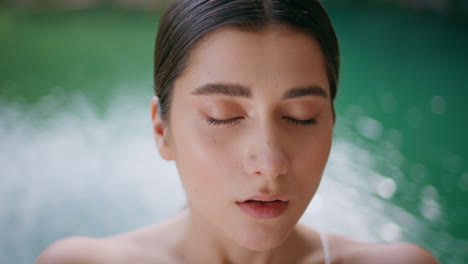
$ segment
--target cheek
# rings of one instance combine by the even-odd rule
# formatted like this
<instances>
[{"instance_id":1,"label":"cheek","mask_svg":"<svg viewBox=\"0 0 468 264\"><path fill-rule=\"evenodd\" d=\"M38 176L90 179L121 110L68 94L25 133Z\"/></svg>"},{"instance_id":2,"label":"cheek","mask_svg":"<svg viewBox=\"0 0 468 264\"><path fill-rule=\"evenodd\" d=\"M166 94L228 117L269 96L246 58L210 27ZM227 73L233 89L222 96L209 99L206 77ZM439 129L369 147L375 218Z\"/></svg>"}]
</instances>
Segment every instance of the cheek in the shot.
<instances>
[{"instance_id":1,"label":"cheek","mask_svg":"<svg viewBox=\"0 0 468 264\"><path fill-rule=\"evenodd\" d=\"M333 129L332 125L328 125L311 133L309 136L302 136L297 135L297 138L302 138L301 142L296 142L295 150L291 152L294 153L292 158L296 175L298 175L297 181L299 181L299 188L304 187L308 188L319 184L330 153Z\"/></svg>"},{"instance_id":2,"label":"cheek","mask_svg":"<svg viewBox=\"0 0 468 264\"><path fill-rule=\"evenodd\" d=\"M213 195L217 193L226 195L227 191L224 187L228 179L230 170L228 166L233 166L233 157L229 157L236 151L231 151L229 144L229 140L226 140L227 135L213 132L208 129L199 121L195 121L191 120L174 129L175 149L175 160L183 185L189 196L193 197L197 196L197 203L205 198L212 200Z\"/></svg>"}]
</instances>

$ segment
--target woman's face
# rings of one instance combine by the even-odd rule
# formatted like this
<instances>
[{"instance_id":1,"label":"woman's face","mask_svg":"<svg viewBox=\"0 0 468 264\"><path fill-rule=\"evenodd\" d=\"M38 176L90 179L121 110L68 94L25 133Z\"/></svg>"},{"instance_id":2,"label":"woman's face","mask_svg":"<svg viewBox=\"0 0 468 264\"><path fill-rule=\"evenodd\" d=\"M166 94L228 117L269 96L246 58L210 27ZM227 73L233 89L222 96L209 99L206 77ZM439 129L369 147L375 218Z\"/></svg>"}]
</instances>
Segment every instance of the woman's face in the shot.
<instances>
[{"instance_id":1,"label":"woman's face","mask_svg":"<svg viewBox=\"0 0 468 264\"><path fill-rule=\"evenodd\" d=\"M247 32L232 28L223 28L206 35L192 51L186 71L175 82L168 130L155 134L161 155L166 159L175 160L188 200L192 215L207 225L214 232L252 250L263 251L276 247L288 236L303 213L317 189L330 151L334 120L324 59L318 44L311 36L279 27L270 27L258 32ZM155 127L161 124L158 117L154 116ZM282 200L270 203L260 201Z\"/></svg>"}]
</instances>

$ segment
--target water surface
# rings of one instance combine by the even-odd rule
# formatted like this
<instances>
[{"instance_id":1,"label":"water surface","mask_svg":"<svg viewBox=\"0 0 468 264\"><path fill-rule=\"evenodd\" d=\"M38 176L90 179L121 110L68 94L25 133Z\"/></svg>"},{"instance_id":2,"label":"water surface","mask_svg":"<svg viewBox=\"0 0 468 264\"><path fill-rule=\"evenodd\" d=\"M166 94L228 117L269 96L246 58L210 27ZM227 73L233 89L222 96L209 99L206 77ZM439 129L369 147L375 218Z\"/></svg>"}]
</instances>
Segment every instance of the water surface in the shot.
<instances>
[{"instance_id":1,"label":"water surface","mask_svg":"<svg viewBox=\"0 0 468 264\"><path fill-rule=\"evenodd\" d=\"M61 13L20 11L5 9L0 11L0 175L0 263L30 263L51 242L69 235L106 236L158 222L176 213L184 203L184 195L173 163L165 162L158 156L152 137L149 115L149 101L152 95L152 53L158 14L102 8ZM467 148L465 137L468 133L466 118L468 39L466 27L447 18L336 5L329 8L341 42L342 54L342 72L339 94L336 102L337 120L333 150L321 186L302 221L316 227L369 241L409 241L425 246L444 263L468 263L467 195L468 191Z\"/></svg>"}]
</instances>

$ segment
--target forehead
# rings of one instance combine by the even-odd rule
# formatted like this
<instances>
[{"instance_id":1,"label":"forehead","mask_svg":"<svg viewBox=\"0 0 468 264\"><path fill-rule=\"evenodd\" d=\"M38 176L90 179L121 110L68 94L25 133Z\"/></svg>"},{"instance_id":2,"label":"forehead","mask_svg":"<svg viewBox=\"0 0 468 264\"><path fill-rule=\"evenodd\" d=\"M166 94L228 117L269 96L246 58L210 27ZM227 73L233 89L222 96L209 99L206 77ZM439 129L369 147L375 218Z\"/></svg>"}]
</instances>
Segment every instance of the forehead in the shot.
<instances>
[{"instance_id":1,"label":"forehead","mask_svg":"<svg viewBox=\"0 0 468 264\"><path fill-rule=\"evenodd\" d=\"M267 91L271 94L280 93L294 86L316 85L325 88L329 93L329 86L323 54L317 41L310 35L283 27L271 27L256 31L247 31L229 27L219 29L212 32L203 37L192 50L184 73L178 79L175 84L176 89L180 89L187 93L199 86L209 83L238 83L252 88L254 96L256 90Z\"/></svg>"}]
</instances>

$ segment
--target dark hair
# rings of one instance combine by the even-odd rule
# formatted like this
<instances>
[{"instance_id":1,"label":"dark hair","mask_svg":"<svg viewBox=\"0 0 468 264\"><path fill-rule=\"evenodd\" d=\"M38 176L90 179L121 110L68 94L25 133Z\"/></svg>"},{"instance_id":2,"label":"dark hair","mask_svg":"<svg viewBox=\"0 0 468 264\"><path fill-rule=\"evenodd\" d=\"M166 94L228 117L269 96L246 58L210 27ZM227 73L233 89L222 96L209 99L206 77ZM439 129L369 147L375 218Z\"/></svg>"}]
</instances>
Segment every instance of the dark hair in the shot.
<instances>
[{"instance_id":1,"label":"dark hair","mask_svg":"<svg viewBox=\"0 0 468 264\"><path fill-rule=\"evenodd\" d=\"M163 120L169 120L169 112L174 82L184 71L191 51L199 39L208 33L225 26L232 26L251 31L260 30L268 25L277 24L289 26L294 29L310 34L317 40L324 54L330 88L332 104L336 95L339 72L339 50L337 38L328 16L323 6L316 0L174 0L164 14L159 25L156 41L154 64L154 90L159 99L160 115Z\"/></svg>"}]
</instances>

